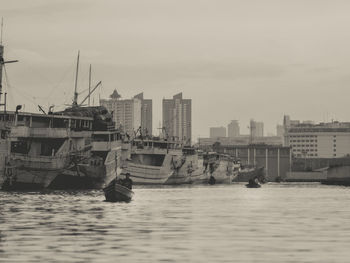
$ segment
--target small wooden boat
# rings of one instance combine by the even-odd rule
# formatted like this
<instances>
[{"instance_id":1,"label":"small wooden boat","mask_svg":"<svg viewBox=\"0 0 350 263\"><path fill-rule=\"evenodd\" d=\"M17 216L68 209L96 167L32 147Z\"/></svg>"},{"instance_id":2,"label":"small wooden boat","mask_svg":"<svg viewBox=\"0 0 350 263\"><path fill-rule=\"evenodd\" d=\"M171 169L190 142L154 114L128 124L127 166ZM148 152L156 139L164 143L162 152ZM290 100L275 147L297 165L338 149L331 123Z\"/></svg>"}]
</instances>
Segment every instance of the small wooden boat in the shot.
<instances>
[{"instance_id":1,"label":"small wooden boat","mask_svg":"<svg viewBox=\"0 0 350 263\"><path fill-rule=\"evenodd\" d=\"M244 185L248 188L259 188L262 186L258 183L258 179L257 178L255 179L250 179L248 183L249 184Z\"/></svg>"},{"instance_id":2,"label":"small wooden boat","mask_svg":"<svg viewBox=\"0 0 350 263\"><path fill-rule=\"evenodd\" d=\"M103 189L105 195L106 201L111 202L130 202L134 194L134 192L128 188L122 185L115 182L115 179L108 184L108 186Z\"/></svg>"},{"instance_id":3,"label":"small wooden boat","mask_svg":"<svg viewBox=\"0 0 350 263\"><path fill-rule=\"evenodd\" d=\"M248 184L250 183L246 184L246 187L249 188L259 188L262 186L259 184Z\"/></svg>"}]
</instances>

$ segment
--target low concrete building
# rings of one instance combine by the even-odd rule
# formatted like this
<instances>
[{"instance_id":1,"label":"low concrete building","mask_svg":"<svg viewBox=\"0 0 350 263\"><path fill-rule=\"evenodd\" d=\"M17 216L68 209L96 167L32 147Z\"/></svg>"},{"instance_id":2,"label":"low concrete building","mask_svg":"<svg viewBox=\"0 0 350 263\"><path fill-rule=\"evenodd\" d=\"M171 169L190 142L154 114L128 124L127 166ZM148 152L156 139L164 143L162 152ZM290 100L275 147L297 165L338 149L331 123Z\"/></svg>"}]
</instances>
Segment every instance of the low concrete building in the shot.
<instances>
[{"instance_id":1,"label":"low concrete building","mask_svg":"<svg viewBox=\"0 0 350 263\"><path fill-rule=\"evenodd\" d=\"M243 165L255 165L259 167L264 166L265 168L268 181L275 181L277 177L281 177L283 180L286 176L286 173L291 171L292 157L291 152L289 147L286 147L274 145L257 144L247 145L222 145L218 144L214 145L213 150L218 152L223 153L229 154L234 157L240 159Z\"/></svg>"},{"instance_id":2,"label":"low concrete building","mask_svg":"<svg viewBox=\"0 0 350 263\"><path fill-rule=\"evenodd\" d=\"M224 127L211 127L210 130L210 138L213 138L226 137L226 128Z\"/></svg>"},{"instance_id":3,"label":"low concrete building","mask_svg":"<svg viewBox=\"0 0 350 263\"><path fill-rule=\"evenodd\" d=\"M239 135L241 136L231 137L227 137L205 138L198 138L198 144L201 145L206 146L210 146L217 142L223 145L246 145L250 144L252 138L248 135ZM282 137L274 136L267 136L263 137L255 137L253 141L253 144L260 144L277 145L281 145L281 147L283 143L283 139Z\"/></svg>"},{"instance_id":4,"label":"low concrete building","mask_svg":"<svg viewBox=\"0 0 350 263\"><path fill-rule=\"evenodd\" d=\"M295 157L304 158L338 158L350 155L350 123L338 122L314 124L308 122L290 126L286 131L284 135L285 141L285 145L291 147Z\"/></svg>"}]
</instances>

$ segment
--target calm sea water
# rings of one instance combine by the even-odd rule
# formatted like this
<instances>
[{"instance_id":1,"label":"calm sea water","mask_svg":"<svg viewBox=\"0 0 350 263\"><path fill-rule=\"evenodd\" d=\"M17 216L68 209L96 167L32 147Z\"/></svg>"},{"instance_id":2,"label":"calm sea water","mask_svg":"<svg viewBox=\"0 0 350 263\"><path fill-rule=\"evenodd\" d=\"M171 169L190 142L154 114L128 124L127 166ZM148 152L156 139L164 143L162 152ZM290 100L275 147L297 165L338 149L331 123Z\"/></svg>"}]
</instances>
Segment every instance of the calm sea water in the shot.
<instances>
[{"instance_id":1,"label":"calm sea water","mask_svg":"<svg viewBox=\"0 0 350 263\"><path fill-rule=\"evenodd\" d=\"M135 197L131 203L105 203L102 191L27 193L14 193L0 192L0 262L196 262L350 262L350 188L327 186L316 184L268 184L259 189L248 189L240 185L190 187L144 188L135 189Z\"/></svg>"}]
</instances>

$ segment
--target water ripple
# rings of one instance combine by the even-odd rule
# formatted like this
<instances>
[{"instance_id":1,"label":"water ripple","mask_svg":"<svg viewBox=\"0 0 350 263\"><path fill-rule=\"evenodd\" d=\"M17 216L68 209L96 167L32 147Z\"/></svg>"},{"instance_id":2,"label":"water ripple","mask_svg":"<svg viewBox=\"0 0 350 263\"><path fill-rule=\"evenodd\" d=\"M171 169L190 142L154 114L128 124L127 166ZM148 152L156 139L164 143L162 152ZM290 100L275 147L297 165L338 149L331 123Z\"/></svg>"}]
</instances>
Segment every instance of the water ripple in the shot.
<instances>
[{"instance_id":1,"label":"water ripple","mask_svg":"<svg viewBox=\"0 0 350 263\"><path fill-rule=\"evenodd\" d=\"M349 256L350 234L348 222L350 210L346 204L350 201L350 188L324 186L316 184L268 184L259 189L247 189L241 184L227 186L141 188L135 189L135 199L129 203L113 203L103 202L104 197L101 191L68 191L20 192L0 192L0 262L109 262L113 261L130 262L327 262L348 262Z\"/></svg>"}]
</instances>

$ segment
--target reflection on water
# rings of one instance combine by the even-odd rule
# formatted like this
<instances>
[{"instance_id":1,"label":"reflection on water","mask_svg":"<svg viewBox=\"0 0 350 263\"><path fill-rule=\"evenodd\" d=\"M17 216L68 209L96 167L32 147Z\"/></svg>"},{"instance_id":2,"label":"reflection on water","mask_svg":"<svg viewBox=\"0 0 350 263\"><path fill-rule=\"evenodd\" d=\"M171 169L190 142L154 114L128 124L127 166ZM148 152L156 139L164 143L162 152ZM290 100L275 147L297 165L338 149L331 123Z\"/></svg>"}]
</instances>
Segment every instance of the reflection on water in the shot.
<instances>
[{"instance_id":1,"label":"reflection on water","mask_svg":"<svg viewBox=\"0 0 350 263\"><path fill-rule=\"evenodd\" d=\"M102 191L65 192L59 191L40 193L14 193L0 192L0 262L152 262L159 261L184 262L349 262L350 229L349 218L350 188L324 186L316 184L268 184L259 189L248 189L240 185L189 187L143 188L135 189L134 201L127 203L113 203L103 202L104 198Z\"/></svg>"}]
</instances>

